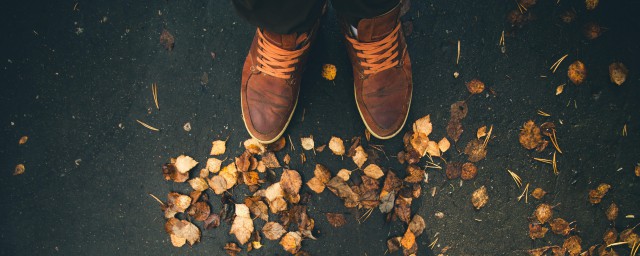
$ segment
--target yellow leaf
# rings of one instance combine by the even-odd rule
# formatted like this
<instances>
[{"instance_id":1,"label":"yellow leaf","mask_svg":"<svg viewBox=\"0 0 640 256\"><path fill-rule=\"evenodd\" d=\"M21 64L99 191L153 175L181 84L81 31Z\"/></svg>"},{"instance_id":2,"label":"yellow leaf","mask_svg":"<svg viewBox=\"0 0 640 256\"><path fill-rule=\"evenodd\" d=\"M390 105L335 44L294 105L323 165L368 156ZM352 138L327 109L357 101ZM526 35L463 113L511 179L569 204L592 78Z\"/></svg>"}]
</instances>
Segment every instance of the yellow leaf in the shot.
<instances>
[{"instance_id":1,"label":"yellow leaf","mask_svg":"<svg viewBox=\"0 0 640 256\"><path fill-rule=\"evenodd\" d=\"M326 79L327 80L332 81L334 80L336 76L337 70L336 66L332 64L324 64L322 70L322 77Z\"/></svg>"}]
</instances>

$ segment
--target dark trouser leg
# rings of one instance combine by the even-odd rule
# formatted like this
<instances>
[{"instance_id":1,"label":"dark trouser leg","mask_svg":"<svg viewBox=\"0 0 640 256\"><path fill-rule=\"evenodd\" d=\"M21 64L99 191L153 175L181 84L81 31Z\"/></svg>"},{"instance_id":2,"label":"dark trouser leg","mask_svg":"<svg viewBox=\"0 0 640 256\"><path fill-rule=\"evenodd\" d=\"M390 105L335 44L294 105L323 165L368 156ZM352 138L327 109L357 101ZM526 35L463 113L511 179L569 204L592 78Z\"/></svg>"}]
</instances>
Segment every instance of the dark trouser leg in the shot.
<instances>
[{"instance_id":1,"label":"dark trouser leg","mask_svg":"<svg viewBox=\"0 0 640 256\"><path fill-rule=\"evenodd\" d=\"M349 23L353 25L357 25L358 21L365 18L371 18L382 15L389 11L396 6L397 6L400 0L332 0L332 5L334 8L341 16L346 18Z\"/></svg>"},{"instance_id":2,"label":"dark trouser leg","mask_svg":"<svg viewBox=\"0 0 640 256\"><path fill-rule=\"evenodd\" d=\"M312 27L321 15L324 0L232 0L236 10L240 15L252 24L268 31L280 34L286 34L306 32Z\"/></svg>"}]
</instances>

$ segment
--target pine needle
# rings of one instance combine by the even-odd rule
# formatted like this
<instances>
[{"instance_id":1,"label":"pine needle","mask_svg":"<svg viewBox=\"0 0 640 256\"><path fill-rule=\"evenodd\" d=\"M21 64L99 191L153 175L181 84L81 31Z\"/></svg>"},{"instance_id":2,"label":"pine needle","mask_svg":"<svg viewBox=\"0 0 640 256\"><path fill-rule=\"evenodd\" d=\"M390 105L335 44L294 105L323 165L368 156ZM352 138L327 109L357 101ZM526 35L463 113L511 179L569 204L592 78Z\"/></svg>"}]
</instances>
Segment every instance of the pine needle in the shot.
<instances>
[{"instance_id":1,"label":"pine needle","mask_svg":"<svg viewBox=\"0 0 640 256\"><path fill-rule=\"evenodd\" d=\"M559 146L558 142L557 141L557 137L555 131L555 129L553 129L551 134L550 139L553 145L558 152L562 154L563 153Z\"/></svg>"},{"instance_id":2,"label":"pine needle","mask_svg":"<svg viewBox=\"0 0 640 256\"><path fill-rule=\"evenodd\" d=\"M435 246L439 239L439 237L436 237L436 238L429 246L430 249L433 250Z\"/></svg>"},{"instance_id":3,"label":"pine needle","mask_svg":"<svg viewBox=\"0 0 640 256\"><path fill-rule=\"evenodd\" d=\"M620 245L628 244L630 242L615 242L617 243L612 243L608 245L607 244L607 248Z\"/></svg>"},{"instance_id":4,"label":"pine needle","mask_svg":"<svg viewBox=\"0 0 640 256\"><path fill-rule=\"evenodd\" d=\"M157 88L157 83L153 83L151 87L152 91L152 93L156 107L159 111L158 95Z\"/></svg>"},{"instance_id":5,"label":"pine needle","mask_svg":"<svg viewBox=\"0 0 640 256\"><path fill-rule=\"evenodd\" d=\"M550 68L551 71L552 69L552 73L556 73L555 72L561 63L568 55L569 54L565 54L565 55L556 61Z\"/></svg>"},{"instance_id":6,"label":"pine needle","mask_svg":"<svg viewBox=\"0 0 640 256\"><path fill-rule=\"evenodd\" d=\"M519 189L522 185L522 181L520 177L515 173L512 171L507 169L507 170L514 181L517 185Z\"/></svg>"},{"instance_id":7,"label":"pine needle","mask_svg":"<svg viewBox=\"0 0 640 256\"><path fill-rule=\"evenodd\" d=\"M544 163L549 164L553 164L552 160L548 159L540 158L533 158L534 160Z\"/></svg>"},{"instance_id":8,"label":"pine needle","mask_svg":"<svg viewBox=\"0 0 640 256\"><path fill-rule=\"evenodd\" d=\"M163 202L158 198L154 195L150 193L148 194L153 198L163 206L167 207L166 206L164 202Z\"/></svg>"},{"instance_id":9,"label":"pine needle","mask_svg":"<svg viewBox=\"0 0 640 256\"><path fill-rule=\"evenodd\" d=\"M460 47L461 49L460 40L458 40L457 47L457 54L456 65L458 65L460 57L460 51L461 53Z\"/></svg>"},{"instance_id":10,"label":"pine needle","mask_svg":"<svg viewBox=\"0 0 640 256\"><path fill-rule=\"evenodd\" d=\"M622 136L626 136L628 135L627 130L627 124L624 124L622 131Z\"/></svg>"},{"instance_id":11,"label":"pine needle","mask_svg":"<svg viewBox=\"0 0 640 256\"><path fill-rule=\"evenodd\" d=\"M489 131L488 131L482 146L483 148L487 148L486 147L491 136L493 126L491 124Z\"/></svg>"},{"instance_id":12,"label":"pine needle","mask_svg":"<svg viewBox=\"0 0 640 256\"><path fill-rule=\"evenodd\" d=\"M556 152L554 152L553 157L553 161L552 163L554 174L557 175L559 174L557 167L556 154Z\"/></svg>"},{"instance_id":13,"label":"pine needle","mask_svg":"<svg viewBox=\"0 0 640 256\"><path fill-rule=\"evenodd\" d=\"M541 110L537 110L537 114L543 116L548 117L552 116L551 115Z\"/></svg>"},{"instance_id":14,"label":"pine needle","mask_svg":"<svg viewBox=\"0 0 640 256\"><path fill-rule=\"evenodd\" d=\"M529 185L531 184L527 183L527 186L526 184L525 188L520 196L518 196L517 200L519 201L523 198L521 197L525 197L525 203L528 203L528 197Z\"/></svg>"},{"instance_id":15,"label":"pine needle","mask_svg":"<svg viewBox=\"0 0 640 256\"><path fill-rule=\"evenodd\" d=\"M160 130L143 122L137 119L136 120L137 122L146 128L151 130L154 131L160 131Z\"/></svg>"}]
</instances>

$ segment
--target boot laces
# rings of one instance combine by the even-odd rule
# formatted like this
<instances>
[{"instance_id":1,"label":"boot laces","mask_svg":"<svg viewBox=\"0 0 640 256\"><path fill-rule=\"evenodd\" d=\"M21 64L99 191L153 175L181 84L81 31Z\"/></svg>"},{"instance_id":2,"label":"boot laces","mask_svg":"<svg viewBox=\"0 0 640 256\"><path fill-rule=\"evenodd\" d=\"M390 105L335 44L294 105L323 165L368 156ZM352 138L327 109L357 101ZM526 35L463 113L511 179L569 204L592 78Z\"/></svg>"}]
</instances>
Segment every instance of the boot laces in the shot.
<instances>
[{"instance_id":1,"label":"boot laces","mask_svg":"<svg viewBox=\"0 0 640 256\"><path fill-rule=\"evenodd\" d=\"M399 64L397 47L398 49L398 38L400 26L399 23L393 31L381 40L373 42L360 42L356 39L352 38L348 36L346 37L356 51L356 55L361 61L361 65L364 69L364 75L374 74L391 68Z\"/></svg>"},{"instance_id":2,"label":"boot laces","mask_svg":"<svg viewBox=\"0 0 640 256\"><path fill-rule=\"evenodd\" d=\"M296 64L300 61L300 58L310 45L309 43L305 43L303 46L296 50L287 50L281 48L267 40L262 31L258 28L258 50L257 48L258 55L256 69L271 76L284 79L290 79L292 76L296 68ZM306 33L300 36L299 36L296 43L299 44L307 39Z\"/></svg>"}]
</instances>

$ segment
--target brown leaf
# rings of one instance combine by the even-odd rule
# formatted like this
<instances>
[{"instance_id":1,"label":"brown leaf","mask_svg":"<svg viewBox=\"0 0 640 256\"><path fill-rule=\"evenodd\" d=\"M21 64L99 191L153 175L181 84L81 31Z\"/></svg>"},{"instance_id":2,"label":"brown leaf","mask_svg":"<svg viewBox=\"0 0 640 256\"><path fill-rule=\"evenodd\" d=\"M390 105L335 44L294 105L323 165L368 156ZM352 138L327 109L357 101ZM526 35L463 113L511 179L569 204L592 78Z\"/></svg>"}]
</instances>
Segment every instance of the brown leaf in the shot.
<instances>
[{"instance_id":1,"label":"brown leaf","mask_svg":"<svg viewBox=\"0 0 640 256\"><path fill-rule=\"evenodd\" d=\"M221 176L225 179L226 183L226 189L231 189L237 182L238 174L235 163L230 163L230 164L226 166L219 172L219 176Z\"/></svg>"},{"instance_id":2,"label":"brown leaf","mask_svg":"<svg viewBox=\"0 0 640 256\"><path fill-rule=\"evenodd\" d=\"M523 126L520 132L519 137L520 144L527 149L533 149L537 147L542 141L542 136L540 133L540 129L532 120L528 120Z\"/></svg>"},{"instance_id":3,"label":"brown leaf","mask_svg":"<svg viewBox=\"0 0 640 256\"><path fill-rule=\"evenodd\" d=\"M210 155L221 155L225 153L226 149L226 141L218 140L212 142L212 146L210 151Z\"/></svg>"},{"instance_id":4,"label":"brown leaf","mask_svg":"<svg viewBox=\"0 0 640 256\"><path fill-rule=\"evenodd\" d=\"M530 223L529 226L529 237L533 240L541 238L545 238L544 237L548 230L548 228L542 226L542 225L535 223Z\"/></svg>"},{"instance_id":5,"label":"brown leaf","mask_svg":"<svg viewBox=\"0 0 640 256\"><path fill-rule=\"evenodd\" d=\"M396 216L402 221L406 223L410 223L410 219L411 211L410 213L412 199L410 198L403 198L402 196L398 196L395 201L395 206L394 211Z\"/></svg>"},{"instance_id":6,"label":"brown leaf","mask_svg":"<svg viewBox=\"0 0 640 256\"><path fill-rule=\"evenodd\" d=\"M451 144L450 144L449 140L445 137L443 137L438 143L438 147L441 152L443 153L447 151L450 147Z\"/></svg>"},{"instance_id":7,"label":"brown leaf","mask_svg":"<svg viewBox=\"0 0 640 256\"><path fill-rule=\"evenodd\" d=\"M568 71L568 76L573 83L577 85L579 85L583 82L586 77L587 73L585 66L581 61L577 60L569 66Z\"/></svg>"},{"instance_id":8,"label":"brown leaf","mask_svg":"<svg viewBox=\"0 0 640 256\"><path fill-rule=\"evenodd\" d=\"M327 183L327 187L337 196L343 199L346 207L351 208L356 206L359 200L358 196L346 183L340 176L336 176Z\"/></svg>"},{"instance_id":9,"label":"brown leaf","mask_svg":"<svg viewBox=\"0 0 640 256\"><path fill-rule=\"evenodd\" d=\"M599 2L599 0L585 0L586 9L588 10L592 10L596 8Z\"/></svg>"},{"instance_id":10,"label":"brown leaf","mask_svg":"<svg viewBox=\"0 0 640 256\"><path fill-rule=\"evenodd\" d=\"M302 239L300 232L289 232L281 239L280 244L283 246L284 250L292 254L294 254L298 252L301 247L301 243Z\"/></svg>"},{"instance_id":11,"label":"brown leaf","mask_svg":"<svg viewBox=\"0 0 640 256\"><path fill-rule=\"evenodd\" d=\"M407 229L405 233L400 242L400 243L404 249L409 249L413 247L415 243L415 236L410 229Z\"/></svg>"},{"instance_id":12,"label":"brown leaf","mask_svg":"<svg viewBox=\"0 0 640 256\"><path fill-rule=\"evenodd\" d=\"M248 208L245 204L236 204L235 207L236 216L232 224L229 234L234 234L240 243L241 245L247 242L251 236L251 234L254 230L252 219L250 217L250 212Z\"/></svg>"},{"instance_id":13,"label":"brown leaf","mask_svg":"<svg viewBox=\"0 0 640 256\"><path fill-rule=\"evenodd\" d=\"M566 239L565 240L562 247L568 252L570 256L575 256L579 255L582 249L580 244L581 240L579 236L574 235Z\"/></svg>"},{"instance_id":14,"label":"brown leaf","mask_svg":"<svg viewBox=\"0 0 640 256\"><path fill-rule=\"evenodd\" d=\"M361 146L359 146L355 149L355 153L352 158L354 163L359 167L357 168L361 168L363 164L367 161L368 155Z\"/></svg>"},{"instance_id":15,"label":"brown leaf","mask_svg":"<svg viewBox=\"0 0 640 256\"><path fill-rule=\"evenodd\" d=\"M230 242L231 243L226 243L224 247L223 248L226 252L228 255L232 256L236 256L242 249L237 246L237 244Z\"/></svg>"},{"instance_id":16,"label":"brown leaf","mask_svg":"<svg viewBox=\"0 0 640 256\"><path fill-rule=\"evenodd\" d=\"M276 168L280 168L281 166L277 159L275 154L272 152L266 152L262 157L262 161L264 164L266 168L272 169Z\"/></svg>"},{"instance_id":17,"label":"brown leaf","mask_svg":"<svg viewBox=\"0 0 640 256\"><path fill-rule=\"evenodd\" d=\"M170 192L167 197L167 206L165 210L165 218L170 218L174 217L175 214L179 212L184 212L191 204L191 197L174 192Z\"/></svg>"},{"instance_id":18,"label":"brown leaf","mask_svg":"<svg viewBox=\"0 0 640 256\"><path fill-rule=\"evenodd\" d=\"M176 160L175 165L177 171L184 174L187 173L194 167L199 163L192 158L188 156L184 155L180 155Z\"/></svg>"},{"instance_id":19,"label":"brown leaf","mask_svg":"<svg viewBox=\"0 0 640 256\"><path fill-rule=\"evenodd\" d=\"M293 170L285 169L282 174L280 181L280 184L282 188L285 192L286 193L290 195L296 195L298 194L302 184L301 176L300 175L297 171Z\"/></svg>"},{"instance_id":20,"label":"brown leaf","mask_svg":"<svg viewBox=\"0 0 640 256\"><path fill-rule=\"evenodd\" d=\"M343 226L345 223L346 225L346 220L343 214L335 213L325 213L325 215L329 223L330 224L334 227L337 228Z\"/></svg>"},{"instance_id":21,"label":"brown leaf","mask_svg":"<svg viewBox=\"0 0 640 256\"><path fill-rule=\"evenodd\" d=\"M15 176L19 175L24 174L25 170L25 168L24 164L18 164L14 169L13 176Z\"/></svg>"},{"instance_id":22,"label":"brown leaf","mask_svg":"<svg viewBox=\"0 0 640 256\"><path fill-rule=\"evenodd\" d=\"M450 119L446 128L447 134L447 136L451 138L456 142L460 139L459 138L463 132L463 128L459 119Z\"/></svg>"},{"instance_id":23,"label":"brown leaf","mask_svg":"<svg viewBox=\"0 0 640 256\"><path fill-rule=\"evenodd\" d=\"M208 180L208 184L210 188L214 191L214 193L219 195L223 193L227 190L227 185L226 181L222 176L218 175L215 176Z\"/></svg>"},{"instance_id":24,"label":"brown leaf","mask_svg":"<svg viewBox=\"0 0 640 256\"><path fill-rule=\"evenodd\" d=\"M257 196L248 196L250 197L245 197L244 203L249 209L252 214L256 217L261 219L265 221L268 221L268 216L269 218L268 211L269 211L267 206L261 199L261 197Z\"/></svg>"},{"instance_id":25,"label":"brown leaf","mask_svg":"<svg viewBox=\"0 0 640 256\"><path fill-rule=\"evenodd\" d=\"M478 94L483 92L485 87L485 84L479 80L478 79L474 79L466 83L466 86L468 90L471 94Z\"/></svg>"},{"instance_id":26,"label":"brown leaf","mask_svg":"<svg viewBox=\"0 0 640 256\"><path fill-rule=\"evenodd\" d=\"M219 215L215 213L211 213L208 217L204 222L204 228L208 230L211 229L218 227L220 224L220 215Z\"/></svg>"},{"instance_id":27,"label":"brown leaf","mask_svg":"<svg viewBox=\"0 0 640 256\"><path fill-rule=\"evenodd\" d=\"M618 238L618 234L615 228L608 228L603 235L603 240L605 244L605 245L609 245L615 242L616 242L617 238Z\"/></svg>"},{"instance_id":28,"label":"brown leaf","mask_svg":"<svg viewBox=\"0 0 640 256\"><path fill-rule=\"evenodd\" d=\"M211 212L210 207L206 202L196 202L188 209L187 213L196 220L199 221L205 221L209 216Z\"/></svg>"},{"instance_id":29,"label":"brown leaf","mask_svg":"<svg viewBox=\"0 0 640 256\"><path fill-rule=\"evenodd\" d=\"M424 219L420 216L416 214L414 216L409 224L409 229L416 237L421 235L426 226Z\"/></svg>"},{"instance_id":30,"label":"brown leaf","mask_svg":"<svg viewBox=\"0 0 640 256\"><path fill-rule=\"evenodd\" d=\"M345 181L348 181L350 178L351 173L353 172L346 169L341 169L336 176L337 177L339 177Z\"/></svg>"},{"instance_id":31,"label":"brown leaf","mask_svg":"<svg viewBox=\"0 0 640 256\"><path fill-rule=\"evenodd\" d=\"M546 191L545 191L541 188L536 188L531 194L533 197L539 200L546 195Z\"/></svg>"},{"instance_id":32,"label":"brown leaf","mask_svg":"<svg viewBox=\"0 0 640 256\"><path fill-rule=\"evenodd\" d=\"M474 139L469 142L465 148L464 153L468 155L468 160L471 162L477 162L485 158L487 153L486 148L480 140L478 140Z\"/></svg>"},{"instance_id":33,"label":"brown leaf","mask_svg":"<svg viewBox=\"0 0 640 256\"><path fill-rule=\"evenodd\" d=\"M205 168L211 173L218 173L220 170L222 162L221 160L214 158L209 158L207 161L206 166Z\"/></svg>"},{"instance_id":34,"label":"brown leaf","mask_svg":"<svg viewBox=\"0 0 640 256\"><path fill-rule=\"evenodd\" d=\"M267 151L266 150L265 146L256 139L252 138L247 140L243 142L243 144L246 150L247 150L252 154L262 155L263 154Z\"/></svg>"},{"instance_id":35,"label":"brown leaf","mask_svg":"<svg viewBox=\"0 0 640 256\"><path fill-rule=\"evenodd\" d=\"M174 49L175 41L174 37L168 30L164 29L163 30L160 36L160 42L163 47L168 51L172 51L173 47Z\"/></svg>"},{"instance_id":36,"label":"brown leaf","mask_svg":"<svg viewBox=\"0 0 640 256\"><path fill-rule=\"evenodd\" d=\"M286 140L284 137L280 137L277 141L271 144L267 145L268 150L273 152L277 152L283 149L286 145Z\"/></svg>"},{"instance_id":37,"label":"brown leaf","mask_svg":"<svg viewBox=\"0 0 640 256\"><path fill-rule=\"evenodd\" d=\"M385 178L382 191L391 192L397 192L400 188L402 186L402 182L393 171L389 170ZM418 168L419 169L416 165L414 168Z\"/></svg>"},{"instance_id":38,"label":"brown leaf","mask_svg":"<svg viewBox=\"0 0 640 256\"><path fill-rule=\"evenodd\" d=\"M190 180L189 181L190 186L195 190L198 191L203 191L207 189L208 188L207 181L205 181L205 179L198 177L197 177Z\"/></svg>"},{"instance_id":39,"label":"brown leaf","mask_svg":"<svg viewBox=\"0 0 640 256\"><path fill-rule=\"evenodd\" d=\"M446 164L445 171L446 177L451 180L452 179L456 179L459 177L460 177L462 170L462 163L456 162L449 162Z\"/></svg>"},{"instance_id":40,"label":"brown leaf","mask_svg":"<svg viewBox=\"0 0 640 256\"><path fill-rule=\"evenodd\" d=\"M622 231L619 236L620 239L619 240L623 242L627 242L627 245L630 247L628 248L632 248L633 245L637 243L640 243L640 236L634 232L633 233L634 228L630 228Z\"/></svg>"},{"instance_id":41,"label":"brown leaf","mask_svg":"<svg viewBox=\"0 0 640 256\"><path fill-rule=\"evenodd\" d=\"M23 145L27 143L26 142L28 141L28 136L22 136L19 140L19 145Z\"/></svg>"},{"instance_id":42,"label":"brown leaf","mask_svg":"<svg viewBox=\"0 0 640 256\"><path fill-rule=\"evenodd\" d=\"M561 218L556 218L551 221L550 220L550 225L552 232L558 235L561 235L565 236L569 234L572 229L570 226L570 223L565 220Z\"/></svg>"},{"instance_id":43,"label":"brown leaf","mask_svg":"<svg viewBox=\"0 0 640 256\"><path fill-rule=\"evenodd\" d=\"M548 220L552 218L553 214L552 207L547 204L539 204L534 212L534 215L538 221L542 224L546 223Z\"/></svg>"},{"instance_id":44,"label":"brown leaf","mask_svg":"<svg viewBox=\"0 0 640 256\"><path fill-rule=\"evenodd\" d=\"M352 157L355 155L356 151L356 149L360 146L361 138L359 137L355 137L351 139L352 144L349 149L347 155L348 157Z\"/></svg>"},{"instance_id":45,"label":"brown leaf","mask_svg":"<svg viewBox=\"0 0 640 256\"><path fill-rule=\"evenodd\" d=\"M477 168L473 163L467 162L462 165L461 175L460 175L463 180L470 180L476 177L477 173Z\"/></svg>"},{"instance_id":46,"label":"brown leaf","mask_svg":"<svg viewBox=\"0 0 640 256\"><path fill-rule=\"evenodd\" d=\"M317 177L313 177L306 183L309 188L315 192L319 194L323 192L326 186L324 182L323 182Z\"/></svg>"},{"instance_id":47,"label":"brown leaf","mask_svg":"<svg viewBox=\"0 0 640 256\"><path fill-rule=\"evenodd\" d=\"M415 165L409 165L406 170L409 175L410 176L405 177L404 181L410 183L418 183L424 180L425 178L425 171L422 169Z\"/></svg>"},{"instance_id":48,"label":"brown leaf","mask_svg":"<svg viewBox=\"0 0 640 256\"><path fill-rule=\"evenodd\" d=\"M589 195L589 200L592 204L596 204L600 203L602 199L606 194L611 187L611 186L605 183L601 183L595 190L590 190Z\"/></svg>"},{"instance_id":49,"label":"brown leaf","mask_svg":"<svg viewBox=\"0 0 640 256\"><path fill-rule=\"evenodd\" d=\"M389 253L393 253L398 250L399 250L401 246L400 242L402 238L403 237L394 237L388 240L387 241L387 245Z\"/></svg>"},{"instance_id":50,"label":"brown leaf","mask_svg":"<svg viewBox=\"0 0 640 256\"><path fill-rule=\"evenodd\" d=\"M171 180L179 183L187 181L189 177L188 173L184 173L178 172L176 167L174 163L166 163L162 166L163 177L164 175L165 180ZM172 158L172 162L176 160Z\"/></svg>"},{"instance_id":51,"label":"brown leaf","mask_svg":"<svg viewBox=\"0 0 640 256\"><path fill-rule=\"evenodd\" d=\"M608 220L613 222L617 218L619 210L618 206L614 203L611 203L609 207L607 208L606 212L606 216Z\"/></svg>"},{"instance_id":52,"label":"brown leaf","mask_svg":"<svg viewBox=\"0 0 640 256\"><path fill-rule=\"evenodd\" d=\"M451 119L461 120L465 118L468 112L468 108L465 102L463 101L457 101L451 105L450 110Z\"/></svg>"},{"instance_id":53,"label":"brown leaf","mask_svg":"<svg viewBox=\"0 0 640 256\"><path fill-rule=\"evenodd\" d=\"M489 196L487 195L487 191L485 186L483 186L473 192L471 199L473 206L478 210L483 207L485 206L489 199Z\"/></svg>"},{"instance_id":54,"label":"brown leaf","mask_svg":"<svg viewBox=\"0 0 640 256\"><path fill-rule=\"evenodd\" d=\"M611 63L609 66L609 73L611 82L612 82L619 86L625 82L628 72L628 70L624 64L620 62L614 62L616 63Z\"/></svg>"},{"instance_id":55,"label":"brown leaf","mask_svg":"<svg viewBox=\"0 0 640 256\"><path fill-rule=\"evenodd\" d=\"M601 36L604 31L604 29L598 24L594 22L589 22L584 25L583 29L583 33L586 38L590 40L593 40Z\"/></svg>"},{"instance_id":56,"label":"brown leaf","mask_svg":"<svg viewBox=\"0 0 640 256\"><path fill-rule=\"evenodd\" d=\"M421 133L425 136L429 136L431 134L432 130L432 124L430 120L430 115L427 115L415 121L413 125L413 132L417 134L417 133Z\"/></svg>"},{"instance_id":57,"label":"brown leaf","mask_svg":"<svg viewBox=\"0 0 640 256\"><path fill-rule=\"evenodd\" d=\"M385 175L384 174L381 168L375 164L369 164L363 171L365 175L374 179L378 179Z\"/></svg>"},{"instance_id":58,"label":"brown leaf","mask_svg":"<svg viewBox=\"0 0 640 256\"><path fill-rule=\"evenodd\" d=\"M478 139L479 139L487 135L486 131L487 127L485 126L483 126L478 129L476 134L477 138Z\"/></svg>"},{"instance_id":59,"label":"brown leaf","mask_svg":"<svg viewBox=\"0 0 640 256\"><path fill-rule=\"evenodd\" d=\"M200 241L201 232L195 225L185 220L179 220L175 218L171 218L167 220L165 225L165 229L167 233L175 237L175 241L186 240L191 245L195 244L196 242ZM183 245L178 245L174 244L177 248ZM172 236L172 243L174 243L174 239Z\"/></svg>"},{"instance_id":60,"label":"brown leaf","mask_svg":"<svg viewBox=\"0 0 640 256\"><path fill-rule=\"evenodd\" d=\"M351 186L352 190L358 195L359 202L358 203L359 208L363 207L367 209L378 207L380 203L378 196L379 195L378 188L379 190L379 185L378 181L374 179L367 176L361 176L362 182L359 186Z\"/></svg>"},{"instance_id":61,"label":"brown leaf","mask_svg":"<svg viewBox=\"0 0 640 256\"><path fill-rule=\"evenodd\" d=\"M333 154L341 156L345 154L345 148L344 143L342 139L334 136L333 135L329 142L329 148L332 152Z\"/></svg>"},{"instance_id":62,"label":"brown leaf","mask_svg":"<svg viewBox=\"0 0 640 256\"><path fill-rule=\"evenodd\" d=\"M411 148L417 152L420 157L424 156L427 152L429 145L429 138L423 133L414 133L411 137L410 142Z\"/></svg>"},{"instance_id":63,"label":"brown leaf","mask_svg":"<svg viewBox=\"0 0 640 256\"><path fill-rule=\"evenodd\" d=\"M270 240L277 240L281 237L287 232L281 224L277 222L267 222L263 227L262 231L266 238Z\"/></svg>"}]
</instances>

